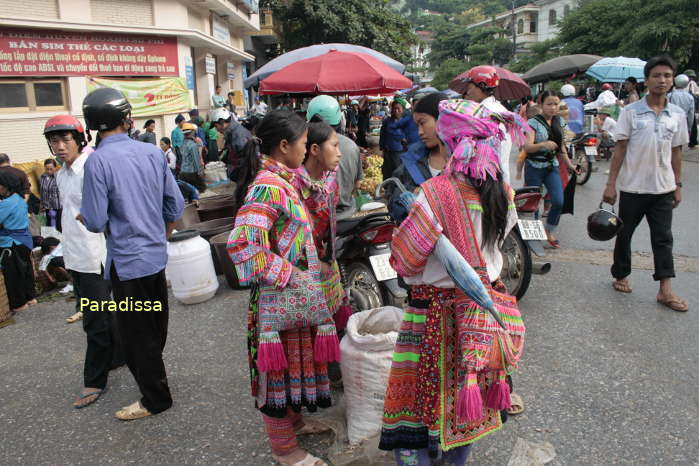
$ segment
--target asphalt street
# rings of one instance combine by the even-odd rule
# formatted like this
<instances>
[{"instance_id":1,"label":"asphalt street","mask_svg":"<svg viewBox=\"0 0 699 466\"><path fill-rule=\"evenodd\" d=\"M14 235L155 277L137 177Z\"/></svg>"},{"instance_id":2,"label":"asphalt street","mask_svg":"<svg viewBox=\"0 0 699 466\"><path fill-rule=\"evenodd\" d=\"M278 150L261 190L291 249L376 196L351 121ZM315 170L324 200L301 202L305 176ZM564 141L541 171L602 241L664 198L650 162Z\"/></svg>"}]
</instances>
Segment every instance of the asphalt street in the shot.
<instances>
[{"instance_id":1,"label":"asphalt street","mask_svg":"<svg viewBox=\"0 0 699 466\"><path fill-rule=\"evenodd\" d=\"M507 465L517 439L550 443L555 449L554 465L622 465L699 464L699 397L698 392L699 274L694 267L699 259L696 245L699 226L699 157L690 153L684 166L684 200L674 217L675 251L689 266L678 272L675 291L690 302L690 312L681 315L655 304L657 287L647 267L635 270L631 278L634 292L628 296L613 291L609 271L612 243L598 243L586 238L585 217L597 207L605 181L606 161L588 184L577 189L575 217L563 216L559 233L562 246L574 254L551 254L552 270L547 276L536 276L520 305L528 329L526 353L514 378L516 390L525 400L526 412L510 420L501 431L476 443L470 464ZM168 412L128 424L114 419L114 412L140 397L127 367L111 372L108 392L96 404L81 411L70 405L81 387L85 339L81 324L65 324L75 304L62 299L41 303L16 317L16 324L0 329L0 464L56 465L60 464L229 465L267 465L272 463L259 414L254 409L249 393L245 340L247 292L227 290L224 281L214 300L188 307L171 300L170 326L165 361L175 404ZM328 435L306 440L302 443L315 453L326 457L332 440ZM640 225L633 248L643 256L651 250L646 223Z\"/></svg>"}]
</instances>

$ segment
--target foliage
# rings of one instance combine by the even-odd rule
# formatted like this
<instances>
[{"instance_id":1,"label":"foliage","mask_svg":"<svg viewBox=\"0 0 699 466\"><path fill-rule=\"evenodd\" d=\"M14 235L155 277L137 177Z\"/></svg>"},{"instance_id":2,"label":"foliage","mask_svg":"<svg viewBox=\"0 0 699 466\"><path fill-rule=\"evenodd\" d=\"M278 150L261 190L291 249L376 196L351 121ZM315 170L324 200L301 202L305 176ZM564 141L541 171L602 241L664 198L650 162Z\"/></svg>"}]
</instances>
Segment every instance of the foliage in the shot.
<instances>
[{"instance_id":1,"label":"foliage","mask_svg":"<svg viewBox=\"0 0 699 466\"><path fill-rule=\"evenodd\" d=\"M400 15L388 7L388 0L344 0L340 2L328 0L271 0L270 5L276 18L281 24L284 32L282 39L284 49L290 50L315 44L338 42L365 46L386 54L401 62L406 63L410 60L410 45L416 42L410 23Z\"/></svg>"},{"instance_id":2,"label":"foliage","mask_svg":"<svg viewBox=\"0 0 699 466\"><path fill-rule=\"evenodd\" d=\"M468 69L469 67L464 61L454 58L449 58L443 62L436 68L431 85L432 86L440 90L446 89L450 81L455 77Z\"/></svg>"},{"instance_id":3,"label":"foliage","mask_svg":"<svg viewBox=\"0 0 699 466\"><path fill-rule=\"evenodd\" d=\"M549 40L532 44L529 54L520 56L510 65L510 69L514 72L523 74L535 66L561 54L561 49L559 41L556 39L549 39Z\"/></svg>"},{"instance_id":4,"label":"foliage","mask_svg":"<svg viewBox=\"0 0 699 466\"><path fill-rule=\"evenodd\" d=\"M562 44L564 53L588 53L606 56L614 56L621 55L646 59L661 53L667 53L675 58L681 67L692 66L699 67L699 37L696 33L699 28L699 17L696 12L696 2L689 0L655 0L651 2L640 0L620 0L616 2L610 2L606 0L588 0L561 21L559 39Z\"/></svg>"}]
</instances>

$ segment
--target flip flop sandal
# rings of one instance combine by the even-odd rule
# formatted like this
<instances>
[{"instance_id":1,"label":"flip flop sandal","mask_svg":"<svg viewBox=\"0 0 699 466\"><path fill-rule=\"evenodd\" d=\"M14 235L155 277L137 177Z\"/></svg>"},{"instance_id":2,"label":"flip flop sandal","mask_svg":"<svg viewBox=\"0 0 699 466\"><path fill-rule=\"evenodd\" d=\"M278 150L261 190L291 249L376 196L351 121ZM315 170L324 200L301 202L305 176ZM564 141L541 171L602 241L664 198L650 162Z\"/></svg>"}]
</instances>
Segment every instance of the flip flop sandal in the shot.
<instances>
[{"instance_id":1,"label":"flip flop sandal","mask_svg":"<svg viewBox=\"0 0 699 466\"><path fill-rule=\"evenodd\" d=\"M123 408L115 413L115 418L116 416L119 420L126 421L135 420L150 416L153 414L141 405L140 401L137 401L132 404L128 406Z\"/></svg>"},{"instance_id":2,"label":"flip flop sandal","mask_svg":"<svg viewBox=\"0 0 699 466\"><path fill-rule=\"evenodd\" d=\"M547 240L548 246L548 248L553 249L561 249L560 242L559 240L550 241L552 240ZM544 246L545 248L547 247L545 246Z\"/></svg>"},{"instance_id":3,"label":"flip flop sandal","mask_svg":"<svg viewBox=\"0 0 699 466\"><path fill-rule=\"evenodd\" d=\"M309 453L306 453L306 456L301 460L297 462L290 465L291 466L316 466L318 463L321 466L327 466L327 463L320 458L316 457ZM274 459L280 464L283 465L283 464L276 455L273 455Z\"/></svg>"},{"instance_id":4,"label":"flip flop sandal","mask_svg":"<svg viewBox=\"0 0 699 466\"><path fill-rule=\"evenodd\" d=\"M522 399L519 395L515 393L511 393L510 398L511 396L511 407L505 411L510 415L516 415L520 414L525 411L524 403Z\"/></svg>"},{"instance_id":5,"label":"flip flop sandal","mask_svg":"<svg viewBox=\"0 0 699 466\"><path fill-rule=\"evenodd\" d=\"M628 284L623 284L616 281L615 280L612 284L613 288L617 291L623 293L630 293L633 291L632 290L631 286L627 283Z\"/></svg>"},{"instance_id":6,"label":"flip flop sandal","mask_svg":"<svg viewBox=\"0 0 699 466\"><path fill-rule=\"evenodd\" d=\"M83 319L83 313L81 312L77 312L68 318L66 320L67 323L74 323Z\"/></svg>"},{"instance_id":7,"label":"flip flop sandal","mask_svg":"<svg viewBox=\"0 0 699 466\"><path fill-rule=\"evenodd\" d=\"M657 302L669 308L674 311L679 312L688 312L688 304L682 300L678 299L671 299L667 300L661 299L657 299Z\"/></svg>"},{"instance_id":8,"label":"flip flop sandal","mask_svg":"<svg viewBox=\"0 0 699 466\"><path fill-rule=\"evenodd\" d=\"M92 396L97 396L94 399L84 404L78 405L74 405L75 410L76 409L81 409L91 405L97 401L106 391L106 387L105 389L100 390L86 394L81 395L78 400L82 400Z\"/></svg>"}]
</instances>

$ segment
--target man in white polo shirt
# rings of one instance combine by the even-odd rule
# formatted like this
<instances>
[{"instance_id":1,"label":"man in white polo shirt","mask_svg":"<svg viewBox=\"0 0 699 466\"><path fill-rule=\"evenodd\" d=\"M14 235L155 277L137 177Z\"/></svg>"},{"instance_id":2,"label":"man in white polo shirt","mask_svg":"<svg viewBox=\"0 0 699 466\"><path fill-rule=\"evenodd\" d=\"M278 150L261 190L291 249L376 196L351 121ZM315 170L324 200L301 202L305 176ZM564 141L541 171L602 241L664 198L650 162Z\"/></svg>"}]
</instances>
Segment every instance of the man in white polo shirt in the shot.
<instances>
[{"instance_id":1,"label":"man in white polo shirt","mask_svg":"<svg viewBox=\"0 0 699 466\"><path fill-rule=\"evenodd\" d=\"M672 87L677 65L669 56L658 56L649 60L645 66L644 72L648 96L624 108L614 130L616 142L607 185L603 195L604 201L613 204L617 201L617 187L621 193L619 197L619 214L624 224L616 239L613 264L611 272L615 280L612 284L617 291L628 293L632 291L627 277L631 274L631 242L634 231L645 216L648 221L655 266L654 280L661 282L656 301L676 311L687 312L688 304L674 293L671 286L671 280L675 275L673 259L673 237L671 228L673 211L681 202L681 146L689 140L684 110L668 102L667 93Z\"/></svg>"}]
</instances>

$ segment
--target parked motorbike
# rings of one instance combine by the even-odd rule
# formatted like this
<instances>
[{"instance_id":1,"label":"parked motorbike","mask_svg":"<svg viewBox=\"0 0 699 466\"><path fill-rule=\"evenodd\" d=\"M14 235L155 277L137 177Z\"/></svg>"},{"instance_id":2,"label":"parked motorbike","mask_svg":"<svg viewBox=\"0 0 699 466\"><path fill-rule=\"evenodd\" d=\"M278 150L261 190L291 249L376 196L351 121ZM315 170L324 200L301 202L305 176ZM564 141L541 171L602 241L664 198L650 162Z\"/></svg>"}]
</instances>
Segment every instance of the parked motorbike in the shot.
<instances>
[{"instance_id":1,"label":"parked motorbike","mask_svg":"<svg viewBox=\"0 0 699 466\"><path fill-rule=\"evenodd\" d=\"M399 286L397 274L389 264L390 244L396 224L388 212L384 211L345 219L338 219L337 226L336 253L345 289L348 293L355 312L372 309L386 305L403 307L407 298L407 292Z\"/></svg>"},{"instance_id":2,"label":"parked motorbike","mask_svg":"<svg viewBox=\"0 0 699 466\"><path fill-rule=\"evenodd\" d=\"M544 275L551 270L551 264L547 262L535 262L532 257L532 253L540 258L546 255L542 243L547 238L543 223L539 219L540 206L543 199L541 187L525 187L516 190L514 202L516 207L519 219L517 224L503 242L501 246L501 252L503 256L503 265L501 273L501 279L505 284L509 293L513 295L519 300L524 296L530 284L532 274Z\"/></svg>"},{"instance_id":3,"label":"parked motorbike","mask_svg":"<svg viewBox=\"0 0 699 466\"><path fill-rule=\"evenodd\" d=\"M596 133L585 133L580 136L575 138L568 147L568 153L571 157L571 162L581 170L577 177L577 185L584 185L590 178L592 171L593 165L591 161L597 156L597 147L598 139Z\"/></svg>"}]
</instances>

